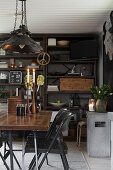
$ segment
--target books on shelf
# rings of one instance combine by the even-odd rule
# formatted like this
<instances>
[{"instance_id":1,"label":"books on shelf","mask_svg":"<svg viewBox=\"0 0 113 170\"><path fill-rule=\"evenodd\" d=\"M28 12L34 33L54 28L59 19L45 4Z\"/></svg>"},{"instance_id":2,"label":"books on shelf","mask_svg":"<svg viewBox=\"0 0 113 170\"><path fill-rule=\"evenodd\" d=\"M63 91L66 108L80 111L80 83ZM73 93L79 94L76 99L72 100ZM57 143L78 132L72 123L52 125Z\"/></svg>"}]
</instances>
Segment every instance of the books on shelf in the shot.
<instances>
[{"instance_id":1,"label":"books on shelf","mask_svg":"<svg viewBox=\"0 0 113 170\"><path fill-rule=\"evenodd\" d=\"M0 68L8 68L8 66L7 62L0 62Z\"/></svg>"},{"instance_id":2,"label":"books on shelf","mask_svg":"<svg viewBox=\"0 0 113 170\"><path fill-rule=\"evenodd\" d=\"M59 91L58 86L56 85L48 85L47 91Z\"/></svg>"}]
</instances>

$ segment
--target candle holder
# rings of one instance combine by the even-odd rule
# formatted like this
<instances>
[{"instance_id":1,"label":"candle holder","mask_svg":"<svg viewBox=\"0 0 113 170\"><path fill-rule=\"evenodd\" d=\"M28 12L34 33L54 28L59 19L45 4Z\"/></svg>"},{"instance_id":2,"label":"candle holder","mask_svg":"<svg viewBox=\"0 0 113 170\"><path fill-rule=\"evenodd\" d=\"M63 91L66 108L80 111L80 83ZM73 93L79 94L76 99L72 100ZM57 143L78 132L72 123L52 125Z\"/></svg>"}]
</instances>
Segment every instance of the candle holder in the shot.
<instances>
[{"instance_id":1,"label":"candle holder","mask_svg":"<svg viewBox=\"0 0 113 170\"><path fill-rule=\"evenodd\" d=\"M27 113L29 114L30 113L29 104L29 92L28 94L29 88L29 83L27 83Z\"/></svg>"},{"instance_id":2,"label":"candle holder","mask_svg":"<svg viewBox=\"0 0 113 170\"><path fill-rule=\"evenodd\" d=\"M94 112L95 110L95 99L89 99L89 111Z\"/></svg>"},{"instance_id":3,"label":"candle holder","mask_svg":"<svg viewBox=\"0 0 113 170\"><path fill-rule=\"evenodd\" d=\"M33 83L33 93L32 106L32 113L35 114L36 112L35 97L35 83Z\"/></svg>"}]
</instances>

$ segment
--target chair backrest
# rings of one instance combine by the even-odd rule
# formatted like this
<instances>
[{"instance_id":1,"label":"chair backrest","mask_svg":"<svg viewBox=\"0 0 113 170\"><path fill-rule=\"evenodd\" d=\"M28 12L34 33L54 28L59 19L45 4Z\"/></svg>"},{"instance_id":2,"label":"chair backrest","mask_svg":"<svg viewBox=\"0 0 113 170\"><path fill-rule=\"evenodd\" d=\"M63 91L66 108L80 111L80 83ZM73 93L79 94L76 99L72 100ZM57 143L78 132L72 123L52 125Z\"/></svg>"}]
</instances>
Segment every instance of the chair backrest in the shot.
<instances>
[{"instance_id":1,"label":"chair backrest","mask_svg":"<svg viewBox=\"0 0 113 170\"><path fill-rule=\"evenodd\" d=\"M66 113L68 111L67 108L63 108L59 110L52 123L51 124L46 136L47 139L51 134L53 131L53 129L57 128L56 127L60 122L59 121Z\"/></svg>"},{"instance_id":2,"label":"chair backrest","mask_svg":"<svg viewBox=\"0 0 113 170\"><path fill-rule=\"evenodd\" d=\"M56 125L58 125L56 129L55 127L51 130L53 130L53 132L55 131L56 133L53 133L53 135L51 139L52 132L51 135L49 137L49 142L48 139L46 139L48 138L44 139L48 141L45 141L45 143L48 142L48 145L46 144L47 149L46 150L44 156L41 161L38 167L40 169L42 165L45 160L45 157L46 159L49 152L50 152L52 148L56 143L56 141L58 145L56 146L60 146L58 148L60 152L60 153L62 152L63 154L62 148L63 150L62 146L62 142L59 133L60 135L60 133L65 122L69 119L70 119L73 114L74 113L72 113L68 110L64 111L65 114L62 116L62 113L59 117L58 115L58 118L56 122ZM65 162L67 162L66 157L65 158L61 153L61 155L63 162L64 168L65 169L69 169L68 163L64 163Z\"/></svg>"},{"instance_id":3,"label":"chair backrest","mask_svg":"<svg viewBox=\"0 0 113 170\"><path fill-rule=\"evenodd\" d=\"M57 128L54 128L52 129L53 133L50 133L52 134L48 137L50 138L45 139L51 141L47 151L48 154L54 144L56 140L59 140L60 139L60 135L59 135L61 131L63 126L67 120L71 118L73 115L74 114L69 111L65 111L65 114L62 118L62 115L59 119L59 120ZM56 133L54 133L55 130ZM57 123L56 124L57 126Z\"/></svg>"},{"instance_id":4,"label":"chair backrest","mask_svg":"<svg viewBox=\"0 0 113 170\"><path fill-rule=\"evenodd\" d=\"M57 121L57 125L59 121L60 124L59 119L64 116L67 111L70 111L66 108L61 108L63 109L60 109L55 117L55 118L53 122L54 125Z\"/></svg>"},{"instance_id":5,"label":"chair backrest","mask_svg":"<svg viewBox=\"0 0 113 170\"><path fill-rule=\"evenodd\" d=\"M62 110L64 109L60 110L60 112L57 117L56 116L52 124L49 129L47 135L45 136L49 139L54 136L55 136L55 135L57 132L60 126L60 129L62 128L64 124L73 114L74 113L72 113L68 110ZM58 131L60 132L62 131Z\"/></svg>"}]
</instances>

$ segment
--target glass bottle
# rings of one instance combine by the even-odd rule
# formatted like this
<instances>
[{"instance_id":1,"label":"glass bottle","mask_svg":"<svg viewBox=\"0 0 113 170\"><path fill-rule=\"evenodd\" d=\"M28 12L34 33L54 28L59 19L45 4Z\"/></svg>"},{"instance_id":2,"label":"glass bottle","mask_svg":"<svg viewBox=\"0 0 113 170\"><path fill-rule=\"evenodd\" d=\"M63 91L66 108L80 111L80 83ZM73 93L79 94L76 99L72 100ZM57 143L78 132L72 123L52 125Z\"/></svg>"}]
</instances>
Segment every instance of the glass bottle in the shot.
<instances>
[{"instance_id":1,"label":"glass bottle","mask_svg":"<svg viewBox=\"0 0 113 170\"><path fill-rule=\"evenodd\" d=\"M72 107L73 105L73 96L71 96L70 99L69 103L69 107Z\"/></svg>"}]
</instances>

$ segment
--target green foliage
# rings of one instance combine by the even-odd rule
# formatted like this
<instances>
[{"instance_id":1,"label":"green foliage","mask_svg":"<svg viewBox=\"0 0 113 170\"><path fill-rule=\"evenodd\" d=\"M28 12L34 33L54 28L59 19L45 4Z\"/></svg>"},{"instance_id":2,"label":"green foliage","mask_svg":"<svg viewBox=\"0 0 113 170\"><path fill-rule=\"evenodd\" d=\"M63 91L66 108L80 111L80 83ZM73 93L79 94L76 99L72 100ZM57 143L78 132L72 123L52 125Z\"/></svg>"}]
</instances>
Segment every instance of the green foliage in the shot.
<instances>
[{"instance_id":1,"label":"green foliage","mask_svg":"<svg viewBox=\"0 0 113 170\"><path fill-rule=\"evenodd\" d=\"M5 87L1 86L0 89L0 98L4 98L7 97L8 93L8 91Z\"/></svg>"},{"instance_id":2,"label":"green foliage","mask_svg":"<svg viewBox=\"0 0 113 170\"><path fill-rule=\"evenodd\" d=\"M110 86L106 84L103 84L101 88L100 88L97 86L90 86L90 90L93 95L95 99L99 99L102 100L107 101L109 96L113 94L113 93L111 93L112 90Z\"/></svg>"},{"instance_id":3,"label":"green foliage","mask_svg":"<svg viewBox=\"0 0 113 170\"><path fill-rule=\"evenodd\" d=\"M29 75L29 89L32 90L33 84L33 76L31 75ZM27 89L27 74L24 78L24 82Z\"/></svg>"}]
</instances>

